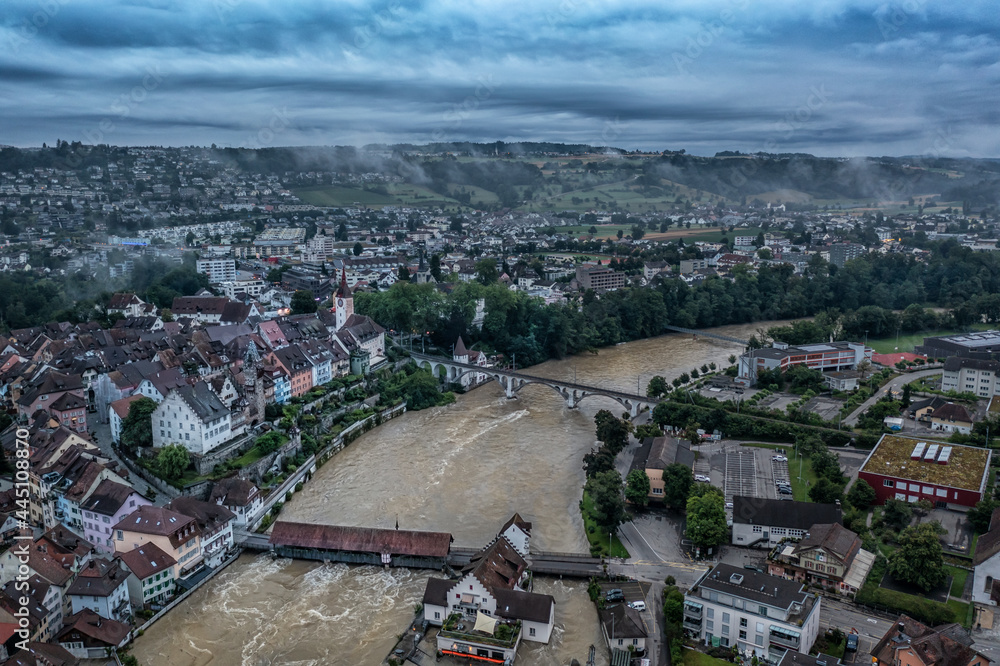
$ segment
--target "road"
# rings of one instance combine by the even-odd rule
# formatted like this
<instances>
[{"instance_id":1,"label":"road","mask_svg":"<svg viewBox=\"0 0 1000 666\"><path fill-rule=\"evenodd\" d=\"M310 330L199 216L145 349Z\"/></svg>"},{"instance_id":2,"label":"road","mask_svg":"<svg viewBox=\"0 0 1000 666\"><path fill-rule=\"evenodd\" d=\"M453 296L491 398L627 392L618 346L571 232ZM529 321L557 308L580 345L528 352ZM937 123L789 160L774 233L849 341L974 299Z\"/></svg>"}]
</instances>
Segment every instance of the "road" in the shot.
<instances>
[{"instance_id":1,"label":"road","mask_svg":"<svg viewBox=\"0 0 1000 666\"><path fill-rule=\"evenodd\" d=\"M113 448L111 442L110 424L98 422L95 418L87 424L95 442L100 449L102 454L117 462L125 471L129 471ZM143 495L147 497L155 495L154 505L162 506L169 502L171 498L164 494L153 489L147 482L137 475L129 472L130 476L129 480L132 486Z\"/></svg>"},{"instance_id":2,"label":"road","mask_svg":"<svg viewBox=\"0 0 1000 666\"><path fill-rule=\"evenodd\" d=\"M921 378L941 374L943 369L937 368L910 373L903 374L890 380L848 417L843 420L843 424L852 427L856 424L860 416L880 398L886 395L893 389L899 389L906 384Z\"/></svg>"},{"instance_id":3,"label":"road","mask_svg":"<svg viewBox=\"0 0 1000 666\"><path fill-rule=\"evenodd\" d=\"M868 663L870 652L874 646L891 627L896 618L882 615L872 615L853 605L845 602L836 601L824 596L820 611L820 629L822 633L831 628L837 628L846 633L856 630L859 636L859 644L855 659L858 663Z\"/></svg>"}]
</instances>

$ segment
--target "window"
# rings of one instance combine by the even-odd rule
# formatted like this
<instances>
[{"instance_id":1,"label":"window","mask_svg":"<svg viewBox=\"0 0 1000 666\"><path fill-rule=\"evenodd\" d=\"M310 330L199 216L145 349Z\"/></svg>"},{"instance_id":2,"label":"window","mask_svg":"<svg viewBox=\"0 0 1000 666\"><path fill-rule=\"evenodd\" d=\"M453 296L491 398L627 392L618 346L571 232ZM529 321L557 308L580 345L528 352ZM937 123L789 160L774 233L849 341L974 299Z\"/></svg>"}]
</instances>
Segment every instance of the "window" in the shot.
<instances>
[{"instance_id":1,"label":"window","mask_svg":"<svg viewBox=\"0 0 1000 666\"><path fill-rule=\"evenodd\" d=\"M728 636L729 634L729 626L724 624L723 626L722 624L722 635L724 636Z\"/></svg>"},{"instance_id":2,"label":"window","mask_svg":"<svg viewBox=\"0 0 1000 666\"><path fill-rule=\"evenodd\" d=\"M530 627L529 630L529 636L533 636L532 637L536 635L536 630L534 627Z\"/></svg>"},{"instance_id":3,"label":"window","mask_svg":"<svg viewBox=\"0 0 1000 666\"><path fill-rule=\"evenodd\" d=\"M714 621L710 620L706 620L706 631L711 633L714 629Z\"/></svg>"},{"instance_id":4,"label":"window","mask_svg":"<svg viewBox=\"0 0 1000 666\"><path fill-rule=\"evenodd\" d=\"M707 618L712 619L714 619L714 608L708 608L707 611Z\"/></svg>"},{"instance_id":5,"label":"window","mask_svg":"<svg viewBox=\"0 0 1000 666\"><path fill-rule=\"evenodd\" d=\"M436 620L440 620L440 612L436 610L434 615Z\"/></svg>"},{"instance_id":6,"label":"window","mask_svg":"<svg viewBox=\"0 0 1000 666\"><path fill-rule=\"evenodd\" d=\"M985 583L983 591L987 593L991 592L993 577L991 576L986 576Z\"/></svg>"},{"instance_id":7,"label":"window","mask_svg":"<svg viewBox=\"0 0 1000 666\"><path fill-rule=\"evenodd\" d=\"M730 623L730 613L726 612L723 612L722 617L722 622L726 624Z\"/></svg>"},{"instance_id":8,"label":"window","mask_svg":"<svg viewBox=\"0 0 1000 666\"><path fill-rule=\"evenodd\" d=\"M935 496L946 498L947 496L947 490L942 488L938 488L935 492Z\"/></svg>"},{"instance_id":9,"label":"window","mask_svg":"<svg viewBox=\"0 0 1000 666\"><path fill-rule=\"evenodd\" d=\"M652 494L657 495L662 495L663 493L663 489L659 488L653 488L652 490Z\"/></svg>"},{"instance_id":10,"label":"window","mask_svg":"<svg viewBox=\"0 0 1000 666\"><path fill-rule=\"evenodd\" d=\"M764 629L764 624L760 622L756 622L755 629L757 633L763 633Z\"/></svg>"},{"instance_id":11,"label":"window","mask_svg":"<svg viewBox=\"0 0 1000 666\"><path fill-rule=\"evenodd\" d=\"M748 626L748 622L746 618L740 618L740 627L745 628Z\"/></svg>"},{"instance_id":12,"label":"window","mask_svg":"<svg viewBox=\"0 0 1000 666\"><path fill-rule=\"evenodd\" d=\"M742 640L746 640L747 638L747 632L744 630L740 630L739 633L739 639Z\"/></svg>"},{"instance_id":13,"label":"window","mask_svg":"<svg viewBox=\"0 0 1000 666\"><path fill-rule=\"evenodd\" d=\"M753 533L761 533L763 529L762 526L758 525L754 525L752 529Z\"/></svg>"},{"instance_id":14,"label":"window","mask_svg":"<svg viewBox=\"0 0 1000 666\"><path fill-rule=\"evenodd\" d=\"M756 646L763 646L763 636L759 634L755 636L755 640L754 641Z\"/></svg>"},{"instance_id":15,"label":"window","mask_svg":"<svg viewBox=\"0 0 1000 666\"><path fill-rule=\"evenodd\" d=\"M894 487L894 481L889 479L884 479L883 482L883 486L886 487Z\"/></svg>"}]
</instances>

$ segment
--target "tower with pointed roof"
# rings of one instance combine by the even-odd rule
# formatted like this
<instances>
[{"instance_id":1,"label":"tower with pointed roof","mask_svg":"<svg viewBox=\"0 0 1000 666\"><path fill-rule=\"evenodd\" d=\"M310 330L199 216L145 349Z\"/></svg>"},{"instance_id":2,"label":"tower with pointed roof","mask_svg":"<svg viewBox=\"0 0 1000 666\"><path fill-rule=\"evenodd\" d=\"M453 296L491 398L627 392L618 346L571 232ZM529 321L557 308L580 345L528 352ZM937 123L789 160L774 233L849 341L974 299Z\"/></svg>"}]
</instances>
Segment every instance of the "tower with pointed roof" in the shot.
<instances>
[{"instance_id":1,"label":"tower with pointed roof","mask_svg":"<svg viewBox=\"0 0 1000 666\"><path fill-rule=\"evenodd\" d=\"M342 270L341 283L335 295L336 321L336 330L341 330L354 312L353 299L352 293L346 279L346 266Z\"/></svg>"}]
</instances>

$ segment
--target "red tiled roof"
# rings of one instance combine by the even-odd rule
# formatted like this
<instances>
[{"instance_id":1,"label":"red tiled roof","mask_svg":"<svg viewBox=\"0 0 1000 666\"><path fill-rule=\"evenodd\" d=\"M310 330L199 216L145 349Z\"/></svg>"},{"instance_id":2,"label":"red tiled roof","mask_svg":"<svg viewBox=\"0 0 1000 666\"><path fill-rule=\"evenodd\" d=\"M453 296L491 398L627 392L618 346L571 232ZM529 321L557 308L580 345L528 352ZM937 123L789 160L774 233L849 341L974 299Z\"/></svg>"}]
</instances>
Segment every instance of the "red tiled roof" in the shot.
<instances>
[{"instance_id":1,"label":"red tiled roof","mask_svg":"<svg viewBox=\"0 0 1000 666\"><path fill-rule=\"evenodd\" d=\"M270 539L271 545L333 550L433 557L447 557L453 537L448 533L382 529L323 525L278 521L274 525Z\"/></svg>"}]
</instances>

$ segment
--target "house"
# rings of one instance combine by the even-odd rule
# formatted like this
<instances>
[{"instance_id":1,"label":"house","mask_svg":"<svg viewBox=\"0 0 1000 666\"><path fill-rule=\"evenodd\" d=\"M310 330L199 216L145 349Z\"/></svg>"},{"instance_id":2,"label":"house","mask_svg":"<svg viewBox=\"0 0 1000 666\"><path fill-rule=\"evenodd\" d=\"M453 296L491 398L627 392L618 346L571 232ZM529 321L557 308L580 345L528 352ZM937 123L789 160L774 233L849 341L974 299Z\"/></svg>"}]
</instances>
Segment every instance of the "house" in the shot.
<instances>
[{"instance_id":1,"label":"house","mask_svg":"<svg viewBox=\"0 0 1000 666\"><path fill-rule=\"evenodd\" d=\"M24 650L19 651L4 662L2 666L79 666L80 659L61 646L44 642L31 641L27 643Z\"/></svg>"},{"instance_id":2,"label":"house","mask_svg":"<svg viewBox=\"0 0 1000 666\"><path fill-rule=\"evenodd\" d=\"M599 609L598 613L603 636L613 655L612 662L616 663L614 656L616 652L643 654L646 648L646 641L648 637L645 623L638 612L624 603L619 603L612 606Z\"/></svg>"},{"instance_id":3,"label":"house","mask_svg":"<svg viewBox=\"0 0 1000 666\"><path fill-rule=\"evenodd\" d=\"M958 393L971 393L984 398L991 398L995 395L1000 394L1000 361L983 358L969 358L958 356L949 356L944 363L941 386L943 391L954 391Z\"/></svg>"},{"instance_id":4,"label":"house","mask_svg":"<svg viewBox=\"0 0 1000 666\"><path fill-rule=\"evenodd\" d=\"M863 584L875 560L874 554L861 548L861 541L857 534L837 523L813 525L802 539L795 543L787 543L769 562L768 570L772 575L783 576L832 589L842 594L855 594Z\"/></svg>"},{"instance_id":5,"label":"house","mask_svg":"<svg viewBox=\"0 0 1000 666\"><path fill-rule=\"evenodd\" d=\"M733 499L732 545L772 548L785 539L802 539L814 524L842 523L842 510L839 504L821 504L806 502L777 500L735 495Z\"/></svg>"},{"instance_id":6,"label":"house","mask_svg":"<svg viewBox=\"0 0 1000 666\"><path fill-rule=\"evenodd\" d=\"M501 528L498 534L498 538L506 539L522 557L527 557L529 552L530 538L532 524L523 520L519 513L515 513Z\"/></svg>"},{"instance_id":7,"label":"house","mask_svg":"<svg viewBox=\"0 0 1000 666\"><path fill-rule=\"evenodd\" d=\"M700 578L685 596L682 625L685 634L707 645L727 648L734 646L746 657L756 656L776 665L788 651L808 654L819 632L819 618L822 598L807 591L805 584L727 564L718 564Z\"/></svg>"},{"instance_id":8,"label":"house","mask_svg":"<svg viewBox=\"0 0 1000 666\"><path fill-rule=\"evenodd\" d=\"M455 344L453 352L453 360L457 362L482 367L488 367L488 361L486 355L481 352L467 349L461 336L460 335ZM470 386L484 382L489 378L487 374L471 371L463 374L455 380L467 389Z\"/></svg>"},{"instance_id":9,"label":"house","mask_svg":"<svg viewBox=\"0 0 1000 666\"><path fill-rule=\"evenodd\" d=\"M125 516L134 511L137 507L153 504L132 487L107 478L101 482L80 507L85 538L102 553L111 554L115 552L112 529Z\"/></svg>"},{"instance_id":10,"label":"house","mask_svg":"<svg viewBox=\"0 0 1000 666\"><path fill-rule=\"evenodd\" d=\"M108 409L111 437L113 443L116 444L120 443L122 424L128 414L129 409L132 403L144 397L141 395L133 395L115 401L110 404Z\"/></svg>"},{"instance_id":11,"label":"house","mask_svg":"<svg viewBox=\"0 0 1000 666\"><path fill-rule=\"evenodd\" d=\"M859 364L866 360L870 363L873 350L864 344L845 341L794 346L776 340L771 347L750 350L740 356L736 384L747 387L754 386L761 371L777 371L783 372L795 365L805 365L810 368L825 372L830 371L857 370Z\"/></svg>"},{"instance_id":12,"label":"house","mask_svg":"<svg viewBox=\"0 0 1000 666\"><path fill-rule=\"evenodd\" d=\"M147 543L119 555L122 562L133 575L128 578L128 589L131 604L138 608L145 608L153 604L162 605L174 594L175 583L173 572L176 561L154 543Z\"/></svg>"},{"instance_id":13,"label":"house","mask_svg":"<svg viewBox=\"0 0 1000 666\"><path fill-rule=\"evenodd\" d=\"M84 609L68 618L63 628L57 635L57 643L79 659L105 659L109 650L124 646L131 638L130 628L127 624L117 621L103 618L91 610Z\"/></svg>"},{"instance_id":14,"label":"house","mask_svg":"<svg viewBox=\"0 0 1000 666\"><path fill-rule=\"evenodd\" d=\"M175 581L189 576L202 568L203 562L200 544L200 531L195 519L161 507L151 506L141 506L124 518L114 526L116 554L121 554L148 543L153 543L175 560L172 573Z\"/></svg>"},{"instance_id":15,"label":"house","mask_svg":"<svg viewBox=\"0 0 1000 666\"><path fill-rule=\"evenodd\" d=\"M71 612L75 614L86 609L91 610L103 618L129 622L132 615L129 599L127 578L131 573L124 568L120 559L116 557L111 560L93 559L79 571L76 578L67 591L67 596L71 605Z\"/></svg>"},{"instance_id":16,"label":"house","mask_svg":"<svg viewBox=\"0 0 1000 666\"><path fill-rule=\"evenodd\" d=\"M58 397L49 404L47 410L53 419L70 429L78 433L87 433L87 401L82 397L74 393L67 392Z\"/></svg>"},{"instance_id":17,"label":"house","mask_svg":"<svg viewBox=\"0 0 1000 666\"><path fill-rule=\"evenodd\" d=\"M35 626L32 636L41 641L49 641L62 626L63 612L63 596L61 590L36 574L24 580L19 579L8 581L3 587L3 594L7 603L16 607L21 606L22 597L29 603L24 604L28 610Z\"/></svg>"},{"instance_id":18,"label":"house","mask_svg":"<svg viewBox=\"0 0 1000 666\"><path fill-rule=\"evenodd\" d=\"M665 483L663 479L663 471L672 464L682 464L689 468L693 467L695 459L688 442L667 436L644 439L640 447L634 455L631 470L641 469L646 473L650 481L650 491L648 496L651 501L663 502Z\"/></svg>"},{"instance_id":19,"label":"house","mask_svg":"<svg viewBox=\"0 0 1000 666\"><path fill-rule=\"evenodd\" d=\"M974 649L971 638L960 625L954 623L932 628L902 614L871 650L873 666L989 666L992 660Z\"/></svg>"},{"instance_id":20,"label":"house","mask_svg":"<svg viewBox=\"0 0 1000 666\"><path fill-rule=\"evenodd\" d=\"M252 481L235 477L230 477L219 481L214 484L210 498L210 501L225 507L235 515L235 527L245 527L256 516L263 504L263 497L258 488Z\"/></svg>"},{"instance_id":21,"label":"house","mask_svg":"<svg viewBox=\"0 0 1000 666\"><path fill-rule=\"evenodd\" d=\"M423 597L425 616L430 624L443 627L438 636L438 650L454 656L478 655L500 660L513 659L520 640L548 643L553 629L555 603L553 597L524 591L528 578L526 562L507 538L499 538L474 555L461 571L459 580L429 579ZM489 633L494 633L495 621L502 621L515 628L513 634L503 641L483 642L482 636L462 629L475 623L478 629L481 621L489 625ZM521 621L521 632L516 630L515 621ZM518 523L515 516L505 527Z\"/></svg>"},{"instance_id":22,"label":"house","mask_svg":"<svg viewBox=\"0 0 1000 666\"><path fill-rule=\"evenodd\" d=\"M948 403L945 398L938 396L934 397L912 402L907 411L909 418L924 422L929 421L930 414L940 407Z\"/></svg>"},{"instance_id":23,"label":"house","mask_svg":"<svg viewBox=\"0 0 1000 666\"><path fill-rule=\"evenodd\" d=\"M205 565L211 568L218 567L232 551L234 547L234 538L233 529L236 515L224 506L215 503L202 501L191 497L182 496L174 499L164 508L192 518L196 521L201 534L200 543L201 552Z\"/></svg>"},{"instance_id":24,"label":"house","mask_svg":"<svg viewBox=\"0 0 1000 666\"><path fill-rule=\"evenodd\" d=\"M831 371L823 373L823 378L824 384L831 388L832 390L846 392L855 390L859 386L860 374L857 370L843 370L841 371Z\"/></svg>"},{"instance_id":25,"label":"house","mask_svg":"<svg viewBox=\"0 0 1000 666\"><path fill-rule=\"evenodd\" d=\"M976 543L976 547L973 558L974 578L972 593L972 601L978 604L996 606L1000 600L1000 508L993 510L989 526L989 531L981 535Z\"/></svg>"},{"instance_id":26,"label":"house","mask_svg":"<svg viewBox=\"0 0 1000 666\"><path fill-rule=\"evenodd\" d=\"M137 296L131 293L115 293L112 297L107 307L108 315L117 314L124 317L138 317L147 314L148 305Z\"/></svg>"},{"instance_id":27,"label":"house","mask_svg":"<svg viewBox=\"0 0 1000 666\"><path fill-rule=\"evenodd\" d=\"M950 433L970 434L973 426L973 418L964 406L949 402L930 413L928 417L932 430Z\"/></svg>"},{"instance_id":28,"label":"house","mask_svg":"<svg viewBox=\"0 0 1000 666\"><path fill-rule=\"evenodd\" d=\"M290 396L295 397L305 394L313 387L313 374L312 363L297 344L293 344L272 351L267 358L268 362L280 367L289 378L290 386Z\"/></svg>"},{"instance_id":29,"label":"house","mask_svg":"<svg viewBox=\"0 0 1000 666\"><path fill-rule=\"evenodd\" d=\"M991 450L955 444L934 443L896 435L884 434L862 464L858 476L875 489L879 505L892 498L911 503L926 499L940 508L953 507L972 507L984 497L990 468Z\"/></svg>"},{"instance_id":30,"label":"house","mask_svg":"<svg viewBox=\"0 0 1000 666\"><path fill-rule=\"evenodd\" d=\"M170 391L167 396L157 407L152 416L153 436L153 447L158 448L174 443L180 443L191 452L202 456L227 442L232 436L231 426L232 420L231 412L204 380L192 385L184 385Z\"/></svg>"},{"instance_id":31,"label":"house","mask_svg":"<svg viewBox=\"0 0 1000 666\"><path fill-rule=\"evenodd\" d=\"M16 402L19 416L30 417L40 409L48 411L48 407L65 394L70 393L81 399L86 400L85 389L81 375L67 374L52 370L46 370L42 375L25 387L23 392Z\"/></svg>"}]
</instances>

